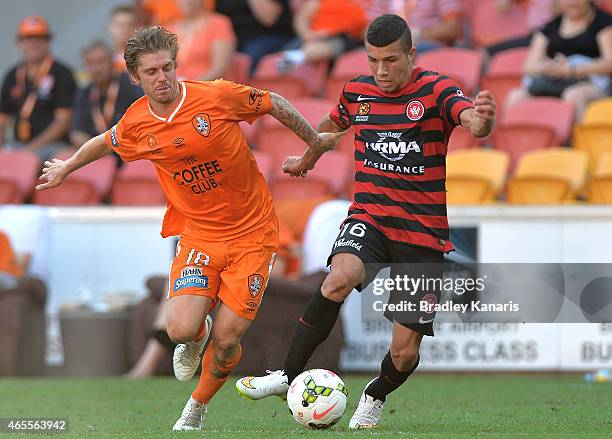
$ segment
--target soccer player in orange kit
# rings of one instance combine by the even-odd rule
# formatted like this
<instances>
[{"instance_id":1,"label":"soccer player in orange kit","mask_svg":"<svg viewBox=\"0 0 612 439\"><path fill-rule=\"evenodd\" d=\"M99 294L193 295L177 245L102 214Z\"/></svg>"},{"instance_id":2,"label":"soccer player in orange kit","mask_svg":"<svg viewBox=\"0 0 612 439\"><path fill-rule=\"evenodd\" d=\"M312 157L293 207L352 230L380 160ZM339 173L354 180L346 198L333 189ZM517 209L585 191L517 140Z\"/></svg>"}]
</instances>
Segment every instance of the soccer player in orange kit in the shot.
<instances>
[{"instance_id":1,"label":"soccer player in orange kit","mask_svg":"<svg viewBox=\"0 0 612 439\"><path fill-rule=\"evenodd\" d=\"M159 26L140 28L128 41L124 56L132 81L143 88L145 96L134 103L119 122L107 132L91 139L66 161L54 159L45 163L37 190L56 187L73 171L114 151L127 161L145 159L153 162L161 185L169 201L162 227L162 236L181 235L171 267L167 312L167 332L178 345L174 355L175 374L179 380L188 380L195 374L204 345L210 336L212 340L203 356L201 378L173 430L200 430L210 400L222 386L241 357L240 341L256 314L261 302L278 245L278 224L270 193L239 127L240 120L252 122L258 117L269 113L297 134L313 152L322 152L335 146L341 133L317 133L292 105L279 95L222 80L207 82L176 80L177 37ZM209 313L217 301L221 302L213 330Z\"/></svg>"}]
</instances>

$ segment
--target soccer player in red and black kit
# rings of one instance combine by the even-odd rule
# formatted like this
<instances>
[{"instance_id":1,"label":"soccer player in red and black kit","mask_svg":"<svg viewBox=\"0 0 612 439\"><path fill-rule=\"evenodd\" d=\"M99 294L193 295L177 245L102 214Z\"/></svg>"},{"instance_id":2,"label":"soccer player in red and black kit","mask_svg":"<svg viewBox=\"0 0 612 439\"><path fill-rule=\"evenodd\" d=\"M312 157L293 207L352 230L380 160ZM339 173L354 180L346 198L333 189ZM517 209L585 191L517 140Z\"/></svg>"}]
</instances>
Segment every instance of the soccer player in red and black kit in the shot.
<instances>
[{"instance_id":1,"label":"soccer player in red and black kit","mask_svg":"<svg viewBox=\"0 0 612 439\"><path fill-rule=\"evenodd\" d=\"M360 76L345 85L339 104L319 123L319 132L340 132L353 126L355 133L356 180L354 201L335 241L329 260L331 270L320 290L314 294L299 322L283 369L261 377L244 377L236 383L238 392L254 400L273 395L284 396L292 380L301 373L316 347L326 339L336 322L342 303L354 288L360 290L370 282L380 266L391 265L391 275L411 272L405 268L423 263L436 264L444 261L443 255L454 248L450 242L446 206L445 179L445 158L448 140L454 127L460 125L469 130L474 137L483 138L492 131L496 106L489 92L481 91L472 102L451 79L413 65L415 55L410 30L403 19L395 15L383 15L373 21L367 30L366 47L372 76ZM419 312L407 318L400 313L385 312L385 316L393 322L390 350L382 361L380 375L365 386L358 408L348 424L351 429L372 428L378 424L386 396L400 386L418 366L420 345L423 335L432 335L435 313ZM304 176L322 155L309 151L300 157L289 157L283 166L284 171L294 176ZM439 303L441 293L437 290L432 296L431 292L418 292L411 300Z\"/></svg>"}]
</instances>

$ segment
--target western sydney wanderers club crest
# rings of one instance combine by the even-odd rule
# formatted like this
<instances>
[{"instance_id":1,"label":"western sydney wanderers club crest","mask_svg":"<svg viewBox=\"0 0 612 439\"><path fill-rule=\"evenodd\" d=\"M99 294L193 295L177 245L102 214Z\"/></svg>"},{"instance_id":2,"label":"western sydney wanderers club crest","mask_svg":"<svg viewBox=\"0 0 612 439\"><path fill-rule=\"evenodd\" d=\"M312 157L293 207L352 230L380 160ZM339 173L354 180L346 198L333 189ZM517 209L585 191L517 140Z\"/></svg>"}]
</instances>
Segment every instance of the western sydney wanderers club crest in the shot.
<instances>
[{"instance_id":1,"label":"western sydney wanderers club crest","mask_svg":"<svg viewBox=\"0 0 612 439\"><path fill-rule=\"evenodd\" d=\"M425 110L424 106L419 100L414 100L409 102L406 108L406 114L408 118L412 121L417 121L421 119L424 114Z\"/></svg>"},{"instance_id":2,"label":"western sydney wanderers club crest","mask_svg":"<svg viewBox=\"0 0 612 439\"><path fill-rule=\"evenodd\" d=\"M210 119L208 115L204 113L199 113L192 119L192 123L197 132L202 136L207 137L210 133L211 128Z\"/></svg>"}]
</instances>

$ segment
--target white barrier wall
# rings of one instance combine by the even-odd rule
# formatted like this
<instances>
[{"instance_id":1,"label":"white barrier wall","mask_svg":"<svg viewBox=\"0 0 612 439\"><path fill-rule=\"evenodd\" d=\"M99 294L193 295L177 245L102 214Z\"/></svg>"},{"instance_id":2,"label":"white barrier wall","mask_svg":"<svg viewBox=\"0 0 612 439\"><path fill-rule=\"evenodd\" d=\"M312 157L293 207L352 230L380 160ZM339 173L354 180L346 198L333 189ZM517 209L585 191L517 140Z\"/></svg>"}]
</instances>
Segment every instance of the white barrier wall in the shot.
<instances>
[{"instance_id":1,"label":"white barrier wall","mask_svg":"<svg viewBox=\"0 0 612 439\"><path fill-rule=\"evenodd\" d=\"M85 297L100 303L106 293L114 291L132 291L139 295L144 293L144 279L151 274L166 273L174 250L174 241L159 237L163 208L44 208L33 206L0 206L0 227L9 233L17 250L34 252L33 270L47 281L49 288L49 312L52 317L61 304ZM437 336L424 340L422 366L423 370L586 370L598 367L612 367L612 324L566 324L488 325L444 324L437 327ZM612 263L612 208L577 206L542 208L494 207L449 208L451 225L476 227L478 231L478 262L533 262ZM389 324L362 325L359 296L353 293L343 308L346 338L346 346L342 356L342 367L347 370L376 370L387 349L390 337ZM57 328L51 324L49 361L56 363L61 361L61 350L58 346ZM336 228L346 211L341 204L338 221L328 218L329 227ZM325 251L332 247L328 242Z\"/></svg>"}]
</instances>

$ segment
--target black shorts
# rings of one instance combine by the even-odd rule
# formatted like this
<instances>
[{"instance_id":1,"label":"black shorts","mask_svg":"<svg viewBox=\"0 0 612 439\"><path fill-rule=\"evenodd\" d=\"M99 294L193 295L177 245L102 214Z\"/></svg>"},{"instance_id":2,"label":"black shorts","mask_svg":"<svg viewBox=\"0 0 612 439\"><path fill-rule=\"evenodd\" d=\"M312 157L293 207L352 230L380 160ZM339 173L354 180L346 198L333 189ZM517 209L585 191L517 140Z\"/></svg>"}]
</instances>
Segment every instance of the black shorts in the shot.
<instances>
[{"instance_id":1,"label":"black shorts","mask_svg":"<svg viewBox=\"0 0 612 439\"><path fill-rule=\"evenodd\" d=\"M366 222L354 220L349 218L343 224L327 262L330 266L333 255L341 253L350 253L360 258L364 264L366 277L364 281L355 288L361 292L375 279L382 268L391 267L390 273L392 280L399 276L406 276L412 278L441 278L443 270L444 253L429 248L394 242L390 240L374 226ZM389 291L389 300L383 315L391 322L395 321L408 328L425 335L434 336L433 323L436 313L427 311L420 311L422 302L432 304L440 302L441 290L433 287L408 294L404 291ZM389 305L394 305L407 300L412 302L416 308L414 312L404 311L388 311Z\"/></svg>"}]
</instances>

